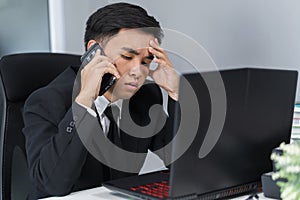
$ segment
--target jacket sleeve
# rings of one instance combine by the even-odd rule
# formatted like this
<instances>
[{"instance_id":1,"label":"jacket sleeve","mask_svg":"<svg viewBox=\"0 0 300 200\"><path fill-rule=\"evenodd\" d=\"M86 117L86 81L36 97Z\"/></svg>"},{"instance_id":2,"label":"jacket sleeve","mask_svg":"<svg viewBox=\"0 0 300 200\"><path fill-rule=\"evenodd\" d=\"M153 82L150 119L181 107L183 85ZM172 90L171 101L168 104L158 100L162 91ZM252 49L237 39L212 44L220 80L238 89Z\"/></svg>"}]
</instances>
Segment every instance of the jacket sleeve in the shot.
<instances>
[{"instance_id":1,"label":"jacket sleeve","mask_svg":"<svg viewBox=\"0 0 300 200\"><path fill-rule=\"evenodd\" d=\"M71 192L72 188L79 177L87 155L87 151L83 145L77 133L76 128L80 123L88 118L93 119L93 117L82 107L75 103L69 109L66 105L65 99L56 90L37 90L26 102L24 108L24 127L23 131L26 141L27 158L30 172L30 175L38 189L50 195L65 195Z\"/></svg>"}]
</instances>

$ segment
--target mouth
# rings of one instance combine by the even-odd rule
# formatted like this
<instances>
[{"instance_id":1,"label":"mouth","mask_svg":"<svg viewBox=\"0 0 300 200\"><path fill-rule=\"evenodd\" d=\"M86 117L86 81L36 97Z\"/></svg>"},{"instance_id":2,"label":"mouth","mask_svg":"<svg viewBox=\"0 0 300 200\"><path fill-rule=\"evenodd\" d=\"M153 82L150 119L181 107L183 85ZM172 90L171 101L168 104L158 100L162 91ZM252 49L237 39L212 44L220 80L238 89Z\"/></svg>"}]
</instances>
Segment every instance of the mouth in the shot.
<instances>
[{"instance_id":1,"label":"mouth","mask_svg":"<svg viewBox=\"0 0 300 200\"><path fill-rule=\"evenodd\" d=\"M138 83L136 82L128 82L130 83L125 83L125 84L128 88L132 90L136 90L138 87Z\"/></svg>"}]
</instances>

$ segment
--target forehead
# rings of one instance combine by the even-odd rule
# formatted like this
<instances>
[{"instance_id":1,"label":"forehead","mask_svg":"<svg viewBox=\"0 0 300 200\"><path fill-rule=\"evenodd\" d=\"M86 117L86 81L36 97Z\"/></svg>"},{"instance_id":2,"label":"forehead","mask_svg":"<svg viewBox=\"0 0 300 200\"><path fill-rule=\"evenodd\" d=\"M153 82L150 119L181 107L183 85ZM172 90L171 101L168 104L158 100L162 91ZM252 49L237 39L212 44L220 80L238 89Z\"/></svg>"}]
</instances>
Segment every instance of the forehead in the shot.
<instances>
[{"instance_id":1,"label":"forehead","mask_svg":"<svg viewBox=\"0 0 300 200\"><path fill-rule=\"evenodd\" d=\"M118 34L117 34L113 37L107 42L106 47L120 48L127 47L134 49L140 49L149 47L149 42L154 39L154 36L152 34L143 32L142 30L138 29L121 29Z\"/></svg>"}]
</instances>

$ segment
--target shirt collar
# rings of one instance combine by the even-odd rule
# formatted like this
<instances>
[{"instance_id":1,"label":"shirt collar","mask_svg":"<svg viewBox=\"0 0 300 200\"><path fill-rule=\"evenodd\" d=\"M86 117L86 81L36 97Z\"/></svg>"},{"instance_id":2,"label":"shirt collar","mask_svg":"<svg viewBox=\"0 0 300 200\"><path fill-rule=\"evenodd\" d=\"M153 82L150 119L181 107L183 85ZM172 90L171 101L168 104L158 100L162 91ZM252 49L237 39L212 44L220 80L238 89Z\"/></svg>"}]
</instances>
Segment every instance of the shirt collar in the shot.
<instances>
[{"instance_id":1,"label":"shirt collar","mask_svg":"<svg viewBox=\"0 0 300 200\"><path fill-rule=\"evenodd\" d=\"M103 95L102 96L98 96L94 102L96 108L99 115L101 116L104 112L107 107L111 105L116 105L119 109L121 114L122 109L122 105L123 101L124 100L120 99L112 103Z\"/></svg>"}]
</instances>

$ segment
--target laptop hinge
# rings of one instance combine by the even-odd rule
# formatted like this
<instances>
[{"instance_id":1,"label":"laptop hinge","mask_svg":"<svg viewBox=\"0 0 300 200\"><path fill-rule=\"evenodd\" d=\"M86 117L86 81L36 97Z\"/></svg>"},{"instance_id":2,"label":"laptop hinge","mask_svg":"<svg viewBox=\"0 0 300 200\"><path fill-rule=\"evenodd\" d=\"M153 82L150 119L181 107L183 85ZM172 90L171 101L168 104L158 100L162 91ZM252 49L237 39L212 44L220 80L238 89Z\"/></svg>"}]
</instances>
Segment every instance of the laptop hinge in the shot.
<instances>
[{"instance_id":1,"label":"laptop hinge","mask_svg":"<svg viewBox=\"0 0 300 200\"><path fill-rule=\"evenodd\" d=\"M199 196L195 193L192 194L184 195L183 196L173 197L172 200L190 200L199 199Z\"/></svg>"}]
</instances>

